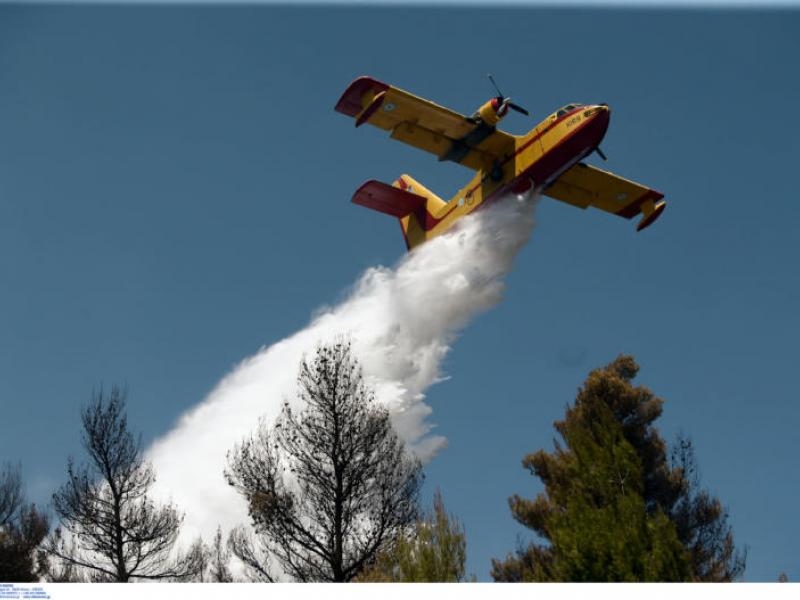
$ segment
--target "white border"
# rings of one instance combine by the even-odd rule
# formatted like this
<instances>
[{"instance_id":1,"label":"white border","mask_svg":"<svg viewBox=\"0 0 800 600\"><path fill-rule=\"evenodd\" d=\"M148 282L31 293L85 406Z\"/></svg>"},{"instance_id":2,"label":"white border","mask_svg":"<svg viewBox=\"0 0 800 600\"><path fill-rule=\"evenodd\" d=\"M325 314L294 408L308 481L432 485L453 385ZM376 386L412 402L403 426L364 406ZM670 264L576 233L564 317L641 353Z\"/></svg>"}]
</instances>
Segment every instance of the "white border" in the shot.
<instances>
[{"instance_id":1,"label":"white border","mask_svg":"<svg viewBox=\"0 0 800 600\"><path fill-rule=\"evenodd\" d=\"M498 583L452 584L226 584L199 583L195 584L58 584L38 583L34 584L11 584L18 590L40 588L53 600L113 599L114 600L140 599L144 596L149 600L165 598L220 599L254 598L276 600L408 600L409 596L419 600L430 598L438 600L451 600L497 598L516 600L569 600L576 598L592 600L674 600L678 596L681 600L726 598L747 599L760 598L796 600L800 592L800 584L789 583L731 584L502 584ZM6 594L10 584L3 584Z\"/></svg>"}]
</instances>

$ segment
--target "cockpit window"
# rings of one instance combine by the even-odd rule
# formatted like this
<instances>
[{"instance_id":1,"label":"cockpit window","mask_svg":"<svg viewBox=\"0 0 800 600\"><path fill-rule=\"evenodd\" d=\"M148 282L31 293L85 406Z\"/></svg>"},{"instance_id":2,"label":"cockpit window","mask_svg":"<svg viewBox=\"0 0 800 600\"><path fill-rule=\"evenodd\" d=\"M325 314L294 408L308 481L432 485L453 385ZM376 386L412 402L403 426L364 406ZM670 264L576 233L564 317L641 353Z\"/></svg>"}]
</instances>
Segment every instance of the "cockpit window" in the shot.
<instances>
[{"instance_id":1,"label":"cockpit window","mask_svg":"<svg viewBox=\"0 0 800 600\"><path fill-rule=\"evenodd\" d=\"M578 107L582 105L579 104L569 104L558 110L556 114L555 113L556 118L559 118Z\"/></svg>"}]
</instances>

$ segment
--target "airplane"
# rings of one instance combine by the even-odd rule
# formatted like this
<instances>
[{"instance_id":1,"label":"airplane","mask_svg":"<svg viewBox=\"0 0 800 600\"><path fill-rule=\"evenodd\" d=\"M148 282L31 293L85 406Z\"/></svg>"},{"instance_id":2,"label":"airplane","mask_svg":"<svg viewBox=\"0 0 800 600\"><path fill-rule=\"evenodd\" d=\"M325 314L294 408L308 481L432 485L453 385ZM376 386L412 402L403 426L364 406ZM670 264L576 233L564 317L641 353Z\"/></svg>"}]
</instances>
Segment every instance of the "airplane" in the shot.
<instances>
[{"instance_id":1,"label":"airplane","mask_svg":"<svg viewBox=\"0 0 800 600\"><path fill-rule=\"evenodd\" d=\"M355 119L356 128L366 123L391 132L391 138L436 155L439 161L452 161L476 171L474 178L447 202L405 173L390 185L376 180L366 181L355 193L351 202L397 217L400 221L408 251L448 230L462 217L510 193L524 194L533 187L550 197L584 209L590 206L629 219L639 214L643 216L636 229L640 231L652 224L664 211L663 193L580 161L595 151L605 160L599 146L609 126L610 110L607 104L568 104L550 115L524 136L512 135L495 127L512 109L528 116L529 112L503 95L489 74L497 94L478 108L472 116L466 116L368 76L359 77L348 86L335 106L335 110Z\"/></svg>"}]
</instances>

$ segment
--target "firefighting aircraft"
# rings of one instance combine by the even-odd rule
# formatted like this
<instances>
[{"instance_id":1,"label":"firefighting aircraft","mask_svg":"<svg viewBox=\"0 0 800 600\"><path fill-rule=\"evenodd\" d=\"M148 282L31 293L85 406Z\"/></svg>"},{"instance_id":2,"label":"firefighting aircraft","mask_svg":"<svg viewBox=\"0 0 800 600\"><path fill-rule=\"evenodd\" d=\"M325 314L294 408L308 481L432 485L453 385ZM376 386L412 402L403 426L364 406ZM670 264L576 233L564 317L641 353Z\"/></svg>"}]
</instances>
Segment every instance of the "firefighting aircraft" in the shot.
<instances>
[{"instance_id":1,"label":"firefighting aircraft","mask_svg":"<svg viewBox=\"0 0 800 600\"><path fill-rule=\"evenodd\" d=\"M352 202L399 218L408 250L446 231L460 218L508 193L523 194L534 186L548 196L584 209L590 206L630 219L641 212L643 216L636 229L641 230L653 223L663 211L666 205L660 192L579 161L595 151L605 160L599 145L608 129L610 110L606 104L569 104L550 115L524 136L516 136L495 128L510 109L529 115L527 111L503 95L490 75L498 95L490 99L469 117L367 76L361 77L351 83L335 106L336 111L354 118L356 127L367 123L391 132L392 138L434 154L439 160L456 162L476 171L474 178L446 202L407 174L402 175L391 185L374 180L367 181L355 193Z\"/></svg>"}]
</instances>

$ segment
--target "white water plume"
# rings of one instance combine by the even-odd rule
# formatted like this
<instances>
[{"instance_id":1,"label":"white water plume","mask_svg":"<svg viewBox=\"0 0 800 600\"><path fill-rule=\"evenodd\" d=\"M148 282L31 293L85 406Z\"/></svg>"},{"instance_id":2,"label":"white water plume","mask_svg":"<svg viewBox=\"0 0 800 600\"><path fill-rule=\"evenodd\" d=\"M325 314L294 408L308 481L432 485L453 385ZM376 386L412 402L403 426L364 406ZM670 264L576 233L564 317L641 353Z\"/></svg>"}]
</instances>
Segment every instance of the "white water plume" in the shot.
<instances>
[{"instance_id":1,"label":"white water plume","mask_svg":"<svg viewBox=\"0 0 800 600\"><path fill-rule=\"evenodd\" d=\"M159 498L171 498L186 515L180 539L188 541L200 534L211 541L219 524L225 531L248 520L245 502L224 481L225 454L255 428L261 416L274 421L285 399L292 403L298 365L304 354L312 354L316 346L342 335L348 335L368 381L374 387L377 400L389 408L397 432L424 462L429 460L447 443L443 437L431 434L430 407L425 401L425 390L443 377L439 367L457 333L476 315L502 300L503 277L510 269L516 253L529 237L533 223L533 200L507 199L462 220L453 230L415 249L393 268L379 267L367 269L344 301L317 314L306 328L242 361L199 405L184 415L172 430L154 443L146 454L153 461L158 479L154 491Z\"/></svg>"}]
</instances>

